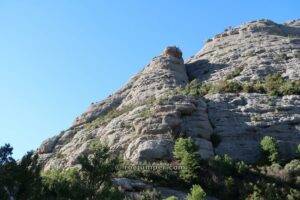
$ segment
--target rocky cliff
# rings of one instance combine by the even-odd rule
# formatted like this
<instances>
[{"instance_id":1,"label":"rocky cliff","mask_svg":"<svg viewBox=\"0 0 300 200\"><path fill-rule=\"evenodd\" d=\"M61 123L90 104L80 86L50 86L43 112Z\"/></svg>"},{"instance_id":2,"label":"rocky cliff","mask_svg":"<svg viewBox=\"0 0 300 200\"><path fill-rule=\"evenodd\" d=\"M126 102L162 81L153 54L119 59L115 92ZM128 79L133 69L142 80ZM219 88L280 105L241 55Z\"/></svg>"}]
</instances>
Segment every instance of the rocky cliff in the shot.
<instances>
[{"instance_id":1,"label":"rocky cliff","mask_svg":"<svg viewBox=\"0 0 300 200\"><path fill-rule=\"evenodd\" d=\"M209 158L217 154L228 154L235 159L253 162L259 158L259 140L266 135L270 135L279 140L282 155L287 158L293 157L296 147L300 142L300 95L297 91L290 95L284 95L276 96L263 93L233 92L211 92L204 95L192 95L177 91L181 88L187 87L194 78L200 83L212 85L224 80L246 83L258 82L265 79L270 74L279 74L285 80L300 80L300 19L279 25L269 20L259 20L244 24L236 28L230 28L208 40L201 51L186 61L182 57L182 52L176 47L167 47L160 56L156 57L140 72L135 76L121 89L104 100L91 105L86 112L77 117L72 127L56 136L45 141L39 149L40 158L45 164L45 168L56 167L66 167L76 165L78 156L87 152L89 144L96 140L107 142L111 149L112 153L122 153L124 158L133 162L148 161L171 160L174 142L180 136L192 137L199 148L199 152L202 158ZM218 134L221 143L213 145L212 138Z\"/></svg>"}]
</instances>

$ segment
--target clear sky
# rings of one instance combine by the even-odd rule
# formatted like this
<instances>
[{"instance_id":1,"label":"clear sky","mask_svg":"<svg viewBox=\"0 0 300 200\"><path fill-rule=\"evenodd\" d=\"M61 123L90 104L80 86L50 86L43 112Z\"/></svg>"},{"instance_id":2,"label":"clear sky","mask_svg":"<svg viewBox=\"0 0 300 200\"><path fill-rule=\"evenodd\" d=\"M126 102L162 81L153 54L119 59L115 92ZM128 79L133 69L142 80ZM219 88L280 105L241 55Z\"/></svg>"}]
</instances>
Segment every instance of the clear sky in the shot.
<instances>
[{"instance_id":1,"label":"clear sky","mask_svg":"<svg viewBox=\"0 0 300 200\"><path fill-rule=\"evenodd\" d=\"M193 0L134 0L123 1L119 0L85 0L28 0L24 1L8 0L0 0L0 145L11 143L15 149L15 157L19 158L29 150L37 148L43 140L56 134L70 126L75 117L84 111L90 103L103 99L126 83L128 79L140 70L149 62L151 58L159 54L167 45L177 45L182 49L185 59L194 54L202 48L205 40L222 31L229 26L236 26L242 23L263 18L267 18L279 23L300 18L300 0L211 0L207 1Z\"/></svg>"}]
</instances>

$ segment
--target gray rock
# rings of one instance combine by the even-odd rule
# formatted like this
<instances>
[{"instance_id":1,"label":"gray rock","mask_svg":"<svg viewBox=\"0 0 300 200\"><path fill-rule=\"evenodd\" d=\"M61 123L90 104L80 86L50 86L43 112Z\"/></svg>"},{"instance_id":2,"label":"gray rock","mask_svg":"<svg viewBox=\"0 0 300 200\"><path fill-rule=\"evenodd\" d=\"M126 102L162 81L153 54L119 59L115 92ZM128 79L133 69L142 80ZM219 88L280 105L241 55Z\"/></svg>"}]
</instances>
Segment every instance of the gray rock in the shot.
<instances>
[{"instance_id":1,"label":"gray rock","mask_svg":"<svg viewBox=\"0 0 300 200\"><path fill-rule=\"evenodd\" d=\"M201 157L202 158L206 159L211 158L214 156L214 151L213 146L211 142L207 140L199 138L195 138L194 141L197 146L198 146L199 150L198 151L200 152L198 152Z\"/></svg>"},{"instance_id":2,"label":"gray rock","mask_svg":"<svg viewBox=\"0 0 300 200\"><path fill-rule=\"evenodd\" d=\"M269 97L268 95L260 94L250 94L243 93L239 94L223 94L207 95L208 103L208 110L210 121L213 124L215 133L221 136L222 141L215 150L216 154L228 154L237 160L242 160L250 162L255 162L259 157L259 144L262 137L269 135L277 139L280 143L280 150L283 158L291 158L295 155L296 149L296 144L300 143L300 133L297 127L299 124L299 117L300 105L299 96L295 95L280 97ZM246 104L236 104L235 102L241 98L245 99Z\"/></svg>"},{"instance_id":3,"label":"gray rock","mask_svg":"<svg viewBox=\"0 0 300 200\"><path fill-rule=\"evenodd\" d=\"M279 140L281 153L284 158L293 158L295 151L296 145L300 143L300 95L290 95L282 97L272 97L262 94L210 94L203 97L174 94L177 89L185 86L193 79L213 84L218 81L223 80L238 69L242 69L240 73L230 77L233 80L247 82L260 80L272 73L281 73L284 78L292 80L300 80L300 60L298 56L300 45L300 24L299 20L278 24L269 20L257 20L226 30L207 42L200 52L184 62L182 58L182 52L176 47L167 47L160 56L156 57L140 72L135 76L122 88L102 101L94 103L84 113L77 117L71 128L59 135L45 141L39 148L40 159L44 164L46 170L52 167L69 167L77 164L77 157L88 152L90 142L97 141L106 142L110 147L112 153L122 153L126 159L134 162L145 161L160 161L172 160L172 151L176 138L183 136L191 137L199 146L199 154L204 158L210 158L216 154L228 154L235 159L254 163L259 158L259 141L267 134ZM92 128L87 128L87 124L99 117L105 117L109 111L119 111L120 115L108 118L106 122ZM213 148L210 140L213 133L221 136L221 142L218 147Z\"/></svg>"},{"instance_id":4,"label":"gray rock","mask_svg":"<svg viewBox=\"0 0 300 200\"><path fill-rule=\"evenodd\" d=\"M137 139L130 144L129 145L125 153L125 158L133 162L137 162L150 161L150 162L162 160L168 160L172 157L173 145L173 141L171 140L166 140L162 138L154 139L150 139L147 137L142 137Z\"/></svg>"},{"instance_id":5,"label":"gray rock","mask_svg":"<svg viewBox=\"0 0 300 200\"><path fill-rule=\"evenodd\" d=\"M226 36L221 34L211 42L205 44L204 48L198 53L190 59L186 61L187 72L190 79L199 79L200 81L213 82L226 78L224 77L238 67L243 67L242 73L234 78L236 80L247 81L251 80L254 81L262 79L269 74L274 72L282 73L290 79L296 80L300 80L300 72L299 68L300 62L300 58L294 58L293 52L297 52L300 48L300 29L297 24L299 20L293 23L281 24L277 24L269 20L257 20L240 26L234 29L239 34L226 34ZM288 55L288 59L284 59L283 54ZM228 33L231 31L226 31L223 33Z\"/></svg>"},{"instance_id":6,"label":"gray rock","mask_svg":"<svg viewBox=\"0 0 300 200\"><path fill-rule=\"evenodd\" d=\"M143 182L143 181L131 179L125 178L113 178L112 181L113 185L117 186L115 187L119 187L123 190L128 192L128 191L132 192L133 191L142 191L147 189L151 189L153 187L149 185Z\"/></svg>"},{"instance_id":7,"label":"gray rock","mask_svg":"<svg viewBox=\"0 0 300 200\"><path fill-rule=\"evenodd\" d=\"M185 192L179 191L164 187L157 187L157 190L160 191L163 199L170 197L170 196L174 196L178 198L178 200L186 200L187 198L187 193Z\"/></svg>"},{"instance_id":8,"label":"gray rock","mask_svg":"<svg viewBox=\"0 0 300 200\"><path fill-rule=\"evenodd\" d=\"M41 154L45 154L50 153L52 152L59 138L59 136L55 136L55 137L50 138L44 141L41 145L39 149L39 153Z\"/></svg>"}]
</instances>

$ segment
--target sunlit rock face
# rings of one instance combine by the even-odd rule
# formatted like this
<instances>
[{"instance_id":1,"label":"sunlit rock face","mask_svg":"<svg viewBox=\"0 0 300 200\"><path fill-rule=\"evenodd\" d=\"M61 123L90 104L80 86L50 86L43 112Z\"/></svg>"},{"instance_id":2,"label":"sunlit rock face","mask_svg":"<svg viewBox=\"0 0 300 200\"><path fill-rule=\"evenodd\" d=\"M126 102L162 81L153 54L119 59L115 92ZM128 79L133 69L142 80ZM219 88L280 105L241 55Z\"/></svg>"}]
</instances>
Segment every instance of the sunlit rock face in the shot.
<instances>
[{"instance_id":1,"label":"sunlit rock face","mask_svg":"<svg viewBox=\"0 0 300 200\"><path fill-rule=\"evenodd\" d=\"M280 97L273 97L266 94L246 93L234 94L230 93L210 94L203 96L193 96L175 93L177 89L185 86L195 79L203 83L215 83L226 78L231 73L238 69L239 73L229 79L246 83L261 80L271 73L280 73L285 79L294 80L300 80L300 21L296 20L282 24L278 24L269 20L257 20L234 28L230 28L208 40L204 47L194 56L184 62L181 50L176 47L167 47L160 55L156 57L126 84L119 90L102 101L94 103L84 113L77 117L71 128L44 142L39 149L40 159L44 164L46 169L53 167L66 167L76 165L78 156L88 153L89 144L95 141L106 142L111 148L111 152L121 154L128 160L133 162L152 161L172 161L174 142L179 136L191 137L198 146L201 157L209 159L217 154L228 154L236 160L243 160L247 162L255 162L259 156L259 142L263 136L270 135L279 140L281 154L285 158L293 158L296 147L300 142L300 95L291 95ZM217 146L213 146L211 140L212 133L220 136L221 141ZM258 115L260 120L254 120Z\"/></svg>"},{"instance_id":2,"label":"sunlit rock face","mask_svg":"<svg viewBox=\"0 0 300 200\"><path fill-rule=\"evenodd\" d=\"M240 73L229 80L241 81L245 83L262 80L268 75L278 73L286 79L293 80L300 80L300 35L299 20L295 20L284 24L278 24L268 20L258 20L244 24L236 28L230 28L217 35L212 39L208 40L203 49L188 60L186 62L187 73L190 80L197 79L202 82L213 83L223 80L236 69L240 69ZM263 136L270 135L279 140L280 148L283 158L290 158L294 156L297 144L300 144L300 106L299 95L294 95L279 97L274 97L263 94L217 94L205 96L210 121L215 133L221 136L222 140L218 147L214 149L216 154L228 154L238 160L253 162L257 160L259 156L259 143ZM259 120L254 119L259 116Z\"/></svg>"}]
</instances>

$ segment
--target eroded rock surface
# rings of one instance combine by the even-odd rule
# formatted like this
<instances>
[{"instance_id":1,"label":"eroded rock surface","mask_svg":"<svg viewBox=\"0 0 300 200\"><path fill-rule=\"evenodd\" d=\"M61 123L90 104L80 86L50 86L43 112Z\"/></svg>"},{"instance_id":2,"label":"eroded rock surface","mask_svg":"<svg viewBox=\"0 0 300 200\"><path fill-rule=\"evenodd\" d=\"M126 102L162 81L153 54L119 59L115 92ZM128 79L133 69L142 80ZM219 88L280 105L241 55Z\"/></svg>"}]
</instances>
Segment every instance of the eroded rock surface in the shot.
<instances>
[{"instance_id":1,"label":"eroded rock surface","mask_svg":"<svg viewBox=\"0 0 300 200\"><path fill-rule=\"evenodd\" d=\"M300 80L300 72L299 68L300 62L298 51L300 48L300 37L299 20L285 24L277 24L269 20L259 20L244 24L236 28L229 28L224 32L215 36L215 37L207 42L201 51L187 61L187 71L190 79L199 79L200 81L213 82L223 79L230 73L239 67L242 69L241 73L233 79L235 80L246 81L253 81L263 79L266 75L277 72L282 73L284 77L296 80Z\"/></svg>"},{"instance_id":2,"label":"eroded rock surface","mask_svg":"<svg viewBox=\"0 0 300 200\"><path fill-rule=\"evenodd\" d=\"M49 169L52 167L72 166L77 164L77 158L82 154L86 153L91 142L98 140L108 143L112 152L123 152L124 158L133 162L154 161L171 161L174 143L176 138L183 134L195 138L199 138L199 152L203 157L208 158L215 154L210 141L210 136L213 130L208 119L207 108L203 98L181 95L172 95L171 92L186 85L189 81L183 60L181 51L175 47L169 47L164 50L162 55L153 59L149 65L120 90L103 101L92 105L85 113L78 117L71 128L58 136L44 142L40 148L41 158L45 163L45 169ZM103 124L97 124L91 128L86 125L93 122L98 117L104 117L112 111L121 113Z\"/></svg>"},{"instance_id":3,"label":"eroded rock surface","mask_svg":"<svg viewBox=\"0 0 300 200\"><path fill-rule=\"evenodd\" d=\"M90 143L97 141L107 142L111 148L112 153L116 152L123 154L124 158L133 162L148 161L165 161L172 160L172 153L175 140L181 136L192 137L199 148L199 154L204 158L210 158L216 154L228 154L235 159L253 162L259 157L259 140L266 135L270 135L279 140L281 153L286 158L293 158L296 145L300 143L300 95L292 95L280 97L273 97L266 94L245 93L235 94L209 94L203 97L179 94L174 91L185 86L194 79L204 82L214 83L226 79L240 81L245 83L260 80L273 73L280 73L285 79L300 80L300 21L296 20L282 24L278 24L268 20L259 20L244 24L236 28L231 28L209 40L201 51L184 63L181 51L176 47L167 47L160 56L156 57L140 72L118 91L102 101L92 104L85 113L77 117L72 127L58 135L45 141L39 149L40 158L45 163L45 170L54 167L66 167L76 165L78 156L87 153ZM221 142L217 147L213 147L211 140L212 133L221 136ZM238 68L239 72L228 78L228 74L235 72Z\"/></svg>"},{"instance_id":4,"label":"eroded rock surface","mask_svg":"<svg viewBox=\"0 0 300 200\"><path fill-rule=\"evenodd\" d=\"M300 95L292 95L281 97L273 97L263 94L250 94L243 93L239 94L221 94L207 95L206 97L208 100L209 117L214 128L214 132L222 137L222 141L215 150L217 154L230 154L234 159L252 162L256 161L259 157L259 145L260 141L264 136L269 135L275 138L279 141L281 151L283 158L292 158L295 154L297 145L300 143L300 131L299 127L300 123Z\"/></svg>"}]
</instances>

